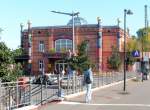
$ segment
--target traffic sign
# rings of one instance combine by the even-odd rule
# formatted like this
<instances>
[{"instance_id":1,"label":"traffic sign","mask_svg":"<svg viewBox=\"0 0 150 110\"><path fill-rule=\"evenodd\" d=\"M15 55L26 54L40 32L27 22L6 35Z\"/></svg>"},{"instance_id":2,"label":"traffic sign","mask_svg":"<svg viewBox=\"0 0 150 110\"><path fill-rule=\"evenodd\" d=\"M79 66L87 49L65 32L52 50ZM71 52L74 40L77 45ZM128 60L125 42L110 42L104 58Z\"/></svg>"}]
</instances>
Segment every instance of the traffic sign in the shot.
<instances>
[{"instance_id":1,"label":"traffic sign","mask_svg":"<svg viewBox=\"0 0 150 110\"><path fill-rule=\"evenodd\" d=\"M136 50L132 52L132 56L135 57L140 57L140 51Z\"/></svg>"}]
</instances>

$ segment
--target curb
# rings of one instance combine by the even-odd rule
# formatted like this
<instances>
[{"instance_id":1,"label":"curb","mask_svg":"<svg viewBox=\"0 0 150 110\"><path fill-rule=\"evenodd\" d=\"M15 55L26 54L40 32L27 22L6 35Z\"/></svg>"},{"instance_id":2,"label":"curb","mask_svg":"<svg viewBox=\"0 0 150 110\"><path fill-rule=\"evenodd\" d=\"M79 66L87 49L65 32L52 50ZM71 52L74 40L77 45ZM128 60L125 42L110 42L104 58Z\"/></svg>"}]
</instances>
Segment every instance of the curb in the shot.
<instances>
[{"instance_id":1,"label":"curb","mask_svg":"<svg viewBox=\"0 0 150 110\"><path fill-rule=\"evenodd\" d=\"M41 105L37 105L36 107L28 109L23 109L24 110L37 110L49 104L56 104L62 102L62 100L57 99L53 99L55 100L49 101L46 103ZM22 110L22 109L21 109L21 110Z\"/></svg>"}]
</instances>

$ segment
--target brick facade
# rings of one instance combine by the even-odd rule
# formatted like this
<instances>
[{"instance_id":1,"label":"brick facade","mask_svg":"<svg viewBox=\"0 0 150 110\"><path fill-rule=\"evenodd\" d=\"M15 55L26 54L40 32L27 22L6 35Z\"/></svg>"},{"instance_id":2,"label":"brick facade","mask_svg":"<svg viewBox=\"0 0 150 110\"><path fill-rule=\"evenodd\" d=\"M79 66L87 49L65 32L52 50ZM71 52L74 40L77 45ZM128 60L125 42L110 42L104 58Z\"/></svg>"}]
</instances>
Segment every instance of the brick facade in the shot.
<instances>
[{"instance_id":1,"label":"brick facade","mask_svg":"<svg viewBox=\"0 0 150 110\"><path fill-rule=\"evenodd\" d=\"M88 54L91 60L92 60L96 67L100 66L100 70L96 69L96 71L98 71L102 70L106 71L110 68L108 68L107 60L110 55L111 55L112 51L112 46L119 46L120 53L122 51L123 37L123 30L121 29L117 26L103 26L100 30L97 25L98 24L90 24L88 25L83 25L75 27L75 48L77 52L77 45L81 43L82 41L87 40L89 45ZM39 61L42 60L44 61L44 70L46 73L49 72L53 72L55 68L56 65L55 65L58 60L62 60L60 55L54 52L53 54L52 51L53 50L55 49L55 41L59 39L68 39L72 40L72 27L68 26L51 26L49 27L32 27L30 30L32 37L32 43L31 50L32 54L31 58L32 62L31 61L32 66L31 70L33 74L39 74ZM29 41L28 37L28 33L29 33L28 29L26 29L22 31L22 38L23 43L22 45L26 52L27 53L29 53L28 41ZM98 33L98 32L102 32L102 47L100 48L97 47ZM39 52L39 45L40 41L44 42L44 52ZM56 55L51 55L54 54Z\"/></svg>"}]
</instances>

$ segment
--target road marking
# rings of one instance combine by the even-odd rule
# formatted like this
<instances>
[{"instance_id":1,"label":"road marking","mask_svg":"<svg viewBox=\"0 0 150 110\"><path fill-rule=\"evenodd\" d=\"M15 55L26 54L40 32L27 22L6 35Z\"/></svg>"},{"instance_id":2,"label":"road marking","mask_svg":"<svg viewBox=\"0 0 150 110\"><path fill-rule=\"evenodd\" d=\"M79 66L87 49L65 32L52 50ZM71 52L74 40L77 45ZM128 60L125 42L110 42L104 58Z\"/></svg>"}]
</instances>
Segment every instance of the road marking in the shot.
<instances>
[{"instance_id":1,"label":"road marking","mask_svg":"<svg viewBox=\"0 0 150 110\"><path fill-rule=\"evenodd\" d=\"M77 105L85 105L98 106L122 106L135 107L150 107L150 104L94 104L90 103L90 104L78 102L71 102L63 101L57 104L64 104Z\"/></svg>"}]
</instances>

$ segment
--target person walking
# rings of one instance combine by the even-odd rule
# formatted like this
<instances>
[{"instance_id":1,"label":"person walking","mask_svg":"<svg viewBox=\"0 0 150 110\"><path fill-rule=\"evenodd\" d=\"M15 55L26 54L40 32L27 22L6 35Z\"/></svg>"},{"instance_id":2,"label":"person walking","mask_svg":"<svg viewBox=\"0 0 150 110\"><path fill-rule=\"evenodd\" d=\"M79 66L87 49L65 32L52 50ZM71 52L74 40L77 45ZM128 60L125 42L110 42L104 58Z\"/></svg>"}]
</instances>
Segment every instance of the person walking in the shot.
<instances>
[{"instance_id":1,"label":"person walking","mask_svg":"<svg viewBox=\"0 0 150 110\"><path fill-rule=\"evenodd\" d=\"M86 92L85 101L86 103L90 103L92 99L92 89L91 91L92 87L93 77L93 73L91 69L91 67L87 67L89 68L85 71L84 72L84 82L83 82L86 88Z\"/></svg>"}]
</instances>

